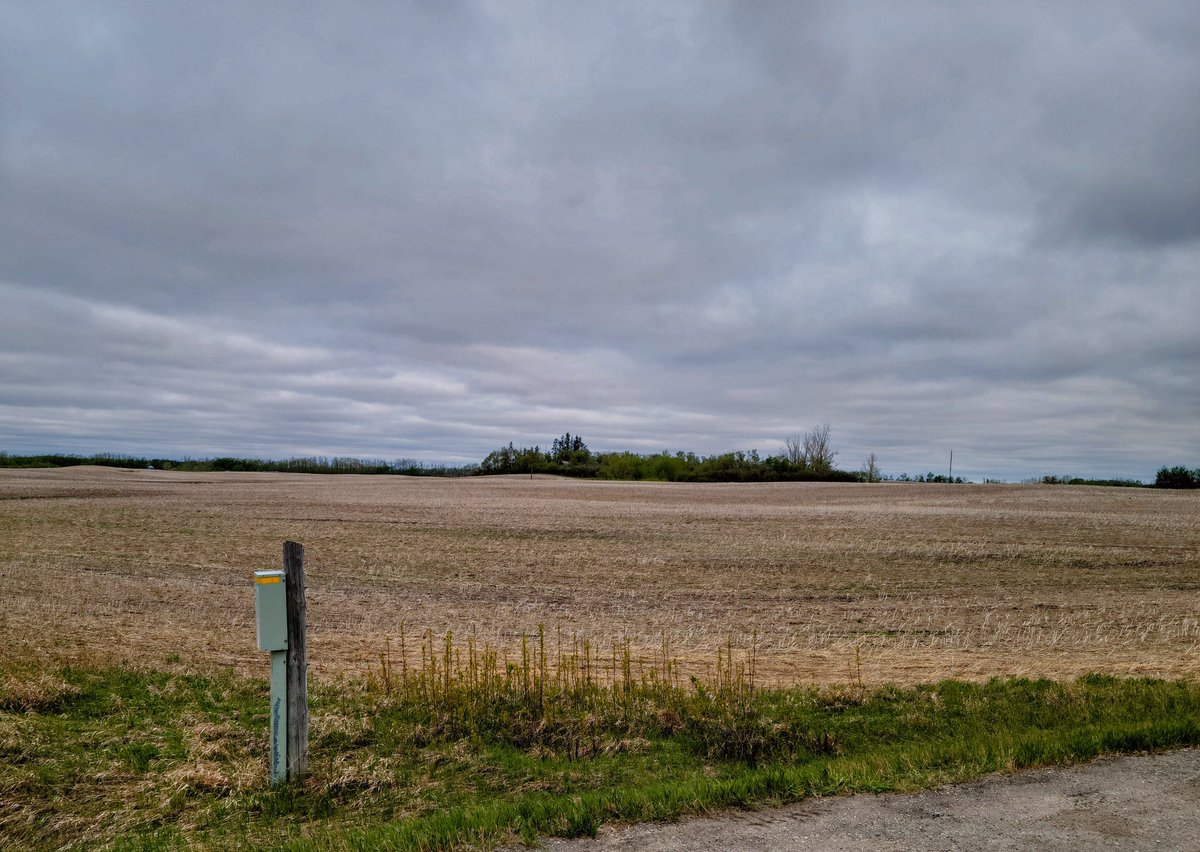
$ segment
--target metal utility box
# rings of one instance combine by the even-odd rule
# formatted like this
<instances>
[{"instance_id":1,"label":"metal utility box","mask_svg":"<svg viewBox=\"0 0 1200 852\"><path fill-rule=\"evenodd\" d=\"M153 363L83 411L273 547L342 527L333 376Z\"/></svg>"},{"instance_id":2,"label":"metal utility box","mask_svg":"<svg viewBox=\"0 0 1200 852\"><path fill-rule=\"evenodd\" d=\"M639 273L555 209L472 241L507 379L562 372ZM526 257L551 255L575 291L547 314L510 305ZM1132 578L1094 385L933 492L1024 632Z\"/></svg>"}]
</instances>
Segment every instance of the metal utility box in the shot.
<instances>
[{"instance_id":1,"label":"metal utility box","mask_svg":"<svg viewBox=\"0 0 1200 852\"><path fill-rule=\"evenodd\" d=\"M287 649L287 621L285 573L279 570L255 571L255 595L258 649L262 651L281 651Z\"/></svg>"}]
</instances>

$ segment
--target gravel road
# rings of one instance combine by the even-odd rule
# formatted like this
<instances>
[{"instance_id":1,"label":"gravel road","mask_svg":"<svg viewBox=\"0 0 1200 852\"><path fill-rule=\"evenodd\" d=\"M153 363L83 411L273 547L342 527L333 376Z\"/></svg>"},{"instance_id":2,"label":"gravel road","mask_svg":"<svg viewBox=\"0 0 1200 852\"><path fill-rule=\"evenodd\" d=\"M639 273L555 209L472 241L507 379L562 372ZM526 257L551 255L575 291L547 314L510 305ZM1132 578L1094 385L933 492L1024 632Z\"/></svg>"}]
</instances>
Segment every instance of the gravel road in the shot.
<instances>
[{"instance_id":1,"label":"gravel road","mask_svg":"<svg viewBox=\"0 0 1200 852\"><path fill-rule=\"evenodd\" d=\"M980 780L907 795L863 795L812 800L777 809L684 819L674 823L603 828L597 839L544 841L543 848L555 852L596 852L618 850L721 852L764 852L768 850L879 850L885 852L916 850L1200 850L1200 750L1188 749L1157 755L1138 755L1104 759L1085 765L990 776Z\"/></svg>"}]
</instances>

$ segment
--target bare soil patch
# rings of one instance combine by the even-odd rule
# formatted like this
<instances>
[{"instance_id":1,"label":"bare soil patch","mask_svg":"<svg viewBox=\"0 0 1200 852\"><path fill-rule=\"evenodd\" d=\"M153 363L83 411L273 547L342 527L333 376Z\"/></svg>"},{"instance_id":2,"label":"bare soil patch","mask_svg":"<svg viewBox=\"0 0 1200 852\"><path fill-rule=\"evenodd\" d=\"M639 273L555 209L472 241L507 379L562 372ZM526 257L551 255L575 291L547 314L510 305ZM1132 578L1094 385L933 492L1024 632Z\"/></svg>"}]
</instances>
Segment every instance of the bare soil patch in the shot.
<instances>
[{"instance_id":1,"label":"bare soil patch","mask_svg":"<svg viewBox=\"0 0 1200 852\"><path fill-rule=\"evenodd\" d=\"M718 644L758 645L760 677L780 682L916 682L948 677L980 679L996 675L1071 677L1090 672L1192 678L1200 671L1200 496L1193 492L1061 486L955 486L912 484L773 484L737 485L593 482L523 477L452 479L264 474L207 474L70 468L0 472L0 644L6 654L81 655L155 665L175 653L200 667L229 665L261 675L262 658L254 649L252 570L277 566L285 538L305 544L309 582L310 658L318 676L376 668L385 644L396 657L401 623L410 638L431 629L513 650L541 622L556 636L587 635L600 644L626 636L639 656L659 655L665 638L684 667L698 672L713 666Z\"/></svg>"}]
</instances>

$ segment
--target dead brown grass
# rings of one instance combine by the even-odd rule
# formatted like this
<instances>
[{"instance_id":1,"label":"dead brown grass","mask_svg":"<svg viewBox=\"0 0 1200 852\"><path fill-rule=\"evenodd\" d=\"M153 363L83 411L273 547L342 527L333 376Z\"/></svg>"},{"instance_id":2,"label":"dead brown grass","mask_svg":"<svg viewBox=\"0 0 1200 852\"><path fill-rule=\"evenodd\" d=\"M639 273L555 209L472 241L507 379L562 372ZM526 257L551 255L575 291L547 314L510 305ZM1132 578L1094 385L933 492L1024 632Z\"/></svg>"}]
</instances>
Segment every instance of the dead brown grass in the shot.
<instances>
[{"instance_id":1,"label":"dead brown grass","mask_svg":"<svg viewBox=\"0 0 1200 852\"><path fill-rule=\"evenodd\" d=\"M1088 672L1194 678L1200 665L1200 494L1092 487L809 484L707 485L582 482L547 478L443 479L262 474L199 474L73 468L0 472L0 654L80 656L162 665L173 652L193 667L230 666L261 675L266 664L255 649L251 570L278 566L283 539L306 545L312 666L318 676L360 673L377 662L386 637L395 658L401 623L410 637L429 629L513 649L539 624L602 643L627 636L637 654L651 657L667 638L686 670L705 670L728 637L745 647L756 633L760 678L835 683L856 679L856 647L866 683L1019 675L1069 677Z\"/></svg>"}]
</instances>

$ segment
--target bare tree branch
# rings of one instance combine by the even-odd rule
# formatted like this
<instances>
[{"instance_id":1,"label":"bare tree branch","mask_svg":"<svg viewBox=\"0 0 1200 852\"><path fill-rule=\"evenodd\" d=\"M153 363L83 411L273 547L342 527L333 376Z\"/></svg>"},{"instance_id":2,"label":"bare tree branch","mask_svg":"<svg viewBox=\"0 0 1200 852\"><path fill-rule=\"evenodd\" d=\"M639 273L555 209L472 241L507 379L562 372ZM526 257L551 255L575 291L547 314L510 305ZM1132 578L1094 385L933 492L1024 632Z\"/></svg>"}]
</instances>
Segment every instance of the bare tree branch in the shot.
<instances>
[{"instance_id":1,"label":"bare tree branch","mask_svg":"<svg viewBox=\"0 0 1200 852\"><path fill-rule=\"evenodd\" d=\"M793 435L785 439L785 443L784 456L789 463L800 466L804 463L803 437L799 435Z\"/></svg>"},{"instance_id":2,"label":"bare tree branch","mask_svg":"<svg viewBox=\"0 0 1200 852\"><path fill-rule=\"evenodd\" d=\"M838 454L832 449L831 440L831 427L828 423L814 428L804 434L802 444L803 460L807 467L815 473L828 473L832 470L834 458Z\"/></svg>"},{"instance_id":3,"label":"bare tree branch","mask_svg":"<svg viewBox=\"0 0 1200 852\"><path fill-rule=\"evenodd\" d=\"M871 452L864 463L862 470L863 475L866 482L871 483L880 481L880 473L875 453Z\"/></svg>"}]
</instances>

